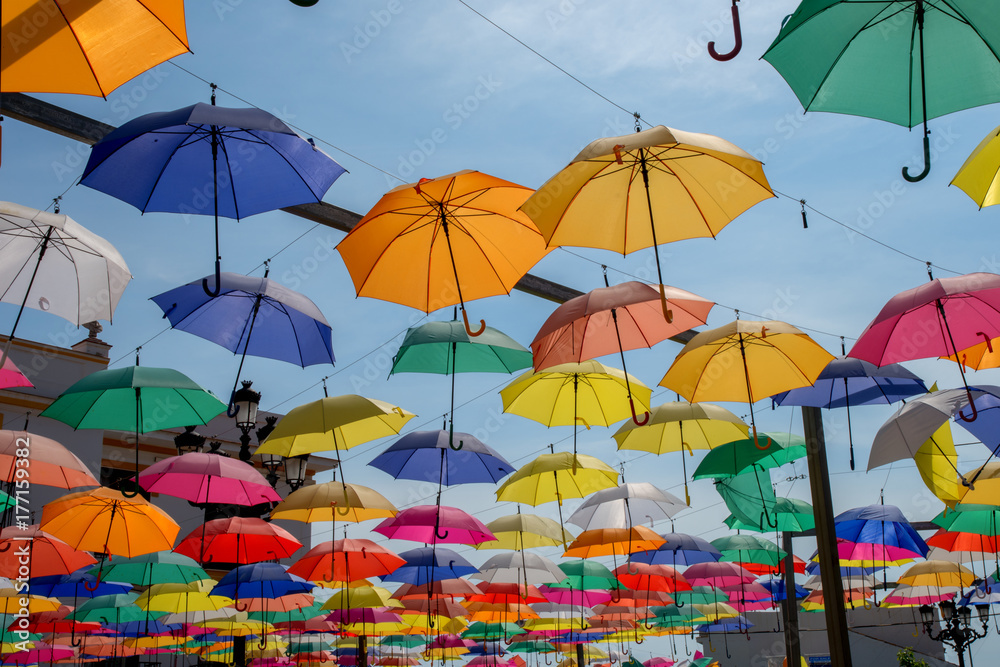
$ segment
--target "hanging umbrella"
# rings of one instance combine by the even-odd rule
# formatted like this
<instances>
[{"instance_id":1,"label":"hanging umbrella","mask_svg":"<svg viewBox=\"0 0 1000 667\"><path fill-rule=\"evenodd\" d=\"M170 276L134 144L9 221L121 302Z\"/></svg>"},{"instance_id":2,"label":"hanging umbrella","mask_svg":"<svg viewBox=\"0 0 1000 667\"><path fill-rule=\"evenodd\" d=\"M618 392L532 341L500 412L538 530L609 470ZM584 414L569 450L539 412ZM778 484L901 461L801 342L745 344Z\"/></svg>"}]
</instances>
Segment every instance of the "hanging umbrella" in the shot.
<instances>
[{"instance_id":1,"label":"hanging umbrella","mask_svg":"<svg viewBox=\"0 0 1000 667\"><path fill-rule=\"evenodd\" d=\"M835 529L838 540L838 555L841 561L859 561L873 563L894 563L914 558L925 557L929 547L910 525L898 508L891 505L872 505L845 511L835 517Z\"/></svg>"},{"instance_id":2,"label":"hanging umbrella","mask_svg":"<svg viewBox=\"0 0 1000 667\"><path fill-rule=\"evenodd\" d=\"M960 589L976 585L978 580L975 574L961 564L948 562L928 560L914 565L907 569L898 579L898 583L915 587L924 586L941 589L949 588ZM942 590L939 592L955 592Z\"/></svg>"},{"instance_id":3,"label":"hanging umbrella","mask_svg":"<svg viewBox=\"0 0 1000 667\"><path fill-rule=\"evenodd\" d=\"M316 364L334 363L332 344L332 329L316 305L306 296L268 279L269 266L263 278L227 273L219 275L217 296L208 295L202 287L210 279L198 280L150 298L163 311L172 328L188 332L217 344L234 353L242 353L232 392L237 388L243 365L247 355L279 360L305 367Z\"/></svg>"},{"instance_id":4,"label":"hanging umbrella","mask_svg":"<svg viewBox=\"0 0 1000 667\"><path fill-rule=\"evenodd\" d=\"M178 456L161 459L141 472L138 478L139 485L149 493L161 493L199 504L208 503L224 503L247 506L280 502L281 498L254 467L243 461L206 452L191 452Z\"/></svg>"},{"instance_id":5,"label":"hanging umbrella","mask_svg":"<svg viewBox=\"0 0 1000 667\"><path fill-rule=\"evenodd\" d=\"M526 586L534 585L549 584L563 580L566 576L563 570L549 559L534 553L523 551L519 552L503 552L492 557L483 564L477 573L469 575L474 579L480 579L490 584L520 584Z\"/></svg>"},{"instance_id":6,"label":"hanging umbrella","mask_svg":"<svg viewBox=\"0 0 1000 667\"><path fill-rule=\"evenodd\" d=\"M671 494L648 483L643 482L625 484L595 492L587 498L566 521L589 531L595 528L632 528L635 524L635 518L652 522L665 519L669 520L680 511L687 509L687 505Z\"/></svg>"},{"instance_id":7,"label":"hanging umbrella","mask_svg":"<svg viewBox=\"0 0 1000 667\"><path fill-rule=\"evenodd\" d=\"M476 337L471 336L462 322L456 320L448 322L430 322L408 330L390 368L390 375L400 372L418 372L451 375L451 402L448 421L449 443L453 449L462 449L462 444L454 446L454 419L455 375L460 372L500 372L509 373L531 366L530 353L522 346L502 332L489 327Z\"/></svg>"},{"instance_id":8,"label":"hanging umbrella","mask_svg":"<svg viewBox=\"0 0 1000 667\"><path fill-rule=\"evenodd\" d=\"M808 502L790 498L775 498L773 514L778 526L770 525L765 518L764 522L754 523L748 523L732 514L723 522L729 527L736 530L747 530L763 532L801 532L815 529L815 520L812 507Z\"/></svg>"},{"instance_id":9,"label":"hanging umbrella","mask_svg":"<svg viewBox=\"0 0 1000 667\"><path fill-rule=\"evenodd\" d=\"M78 326L91 321L110 320L122 294L132 276L122 256L111 244L65 215L50 213L8 202L0 203L0 301L20 305L0 361L0 366L5 365L23 309L29 307L54 314Z\"/></svg>"},{"instance_id":10,"label":"hanging umbrella","mask_svg":"<svg viewBox=\"0 0 1000 667\"><path fill-rule=\"evenodd\" d=\"M508 294L519 279L549 251L533 222L517 209L532 191L528 188L475 171L469 170L399 186L385 194L337 246L351 275L357 294L414 307L428 313L458 303L468 335L481 335L485 330L485 322L474 333L470 327L464 302L492 295Z\"/></svg>"},{"instance_id":11,"label":"hanging umbrella","mask_svg":"<svg viewBox=\"0 0 1000 667\"><path fill-rule=\"evenodd\" d=\"M720 561L738 562L742 567L745 563L761 564L776 567L786 554L773 543L755 535L740 535L725 536L711 541L712 545L722 554Z\"/></svg>"},{"instance_id":12,"label":"hanging umbrella","mask_svg":"<svg viewBox=\"0 0 1000 667\"><path fill-rule=\"evenodd\" d=\"M773 195L760 162L728 141L710 135L687 132L662 126L640 131L637 114L637 133L591 141L564 169L551 178L520 207L535 222L549 246L577 246L603 248L625 254L648 247L654 247L662 313L669 323L674 317L668 308L657 245L678 240L714 236L738 215L760 201Z\"/></svg>"},{"instance_id":13,"label":"hanging umbrella","mask_svg":"<svg viewBox=\"0 0 1000 667\"><path fill-rule=\"evenodd\" d=\"M159 551L127 558L118 558L107 564L100 570L96 568L89 571L93 574L103 570L103 578L108 581L125 582L138 586L147 586L153 583L192 583L210 578L194 559L171 551Z\"/></svg>"},{"instance_id":14,"label":"hanging umbrella","mask_svg":"<svg viewBox=\"0 0 1000 667\"><path fill-rule=\"evenodd\" d=\"M56 441L46 437L22 431L13 431L1 430L0 435L0 481L12 486L16 480L18 465L17 461L23 458L29 462L31 484L68 489L87 486L100 486L84 462L68 449ZM18 456L18 450L27 449L27 457Z\"/></svg>"},{"instance_id":15,"label":"hanging umbrella","mask_svg":"<svg viewBox=\"0 0 1000 667\"><path fill-rule=\"evenodd\" d=\"M833 357L802 331L783 322L771 321L742 321L738 319L728 325L699 333L689 341L675 359L660 384L677 392L692 402L711 400L742 402L750 406L754 446L764 449L758 440L752 404L763 398L791 389L811 385ZM731 371L742 368L742 373Z\"/></svg>"},{"instance_id":16,"label":"hanging umbrella","mask_svg":"<svg viewBox=\"0 0 1000 667\"><path fill-rule=\"evenodd\" d=\"M373 530L391 539L409 540L431 544L445 543L474 545L491 540L495 537L483 523L471 515L460 509L438 505L422 505L409 508L383 521Z\"/></svg>"},{"instance_id":17,"label":"hanging umbrella","mask_svg":"<svg viewBox=\"0 0 1000 667\"><path fill-rule=\"evenodd\" d=\"M656 550L636 553L631 559L636 563L660 564L674 567L682 567L701 562L717 562L721 557L721 553L709 542L699 537L680 533L668 533L661 535L666 542Z\"/></svg>"},{"instance_id":18,"label":"hanging umbrella","mask_svg":"<svg viewBox=\"0 0 1000 667\"><path fill-rule=\"evenodd\" d=\"M574 454L576 451L576 425L581 422L589 429L591 425L607 426L637 414L636 402L642 411L648 411L651 390L633 377L619 370L591 360L578 363L569 363L551 367L541 372L527 371L501 390L504 411L531 419L550 427L556 425L572 425L574 429Z\"/></svg>"},{"instance_id":19,"label":"hanging umbrella","mask_svg":"<svg viewBox=\"0 0 1000 667\"><path fill-rule=\"evenodd\" d=\"M589 529L579 534L567 548L563 555L564 557L585 558L612 555L621 555L626 556L637 551L647 551L655 549L663 544L664 540L652 530L641 525L625 528L601 528Z\"/></svg>"},{"instance_id":20,"label":"hanging umbrella","mask_svg":"<svg viewBox=\"0 0 1000 667\"><path fill-rule=\"evenodd\" d=\"M144 72L188 50L183 1L168 0L151 7L145 2L91 2L82 7L66 0L50 0L42 4L23 0L14 0L3 3L3 36L4 52L0 92L70 93L106 97L115 89ZM19 17L34 27L34 32L28 33ZM41 25L34 16L45 17Z\"/></svg>"},{"instance_id":21,"label":"hanging umbrella","mask_svg":"<svg viewBox=\"0 0 1000 667\"><path fill-rule=\"evenodd\" d=\"M384 582L394 582L420 585L445 579L456 578L479 571L466 560L450 549L425 547L404 552L398 555L407 562L388 575L380 575L380 579Z\"/></svg>"},{"instance_id":22,"label":"hanging umbrella","mask_svg":"<svg viewBox=\"0 0 1000 667\"><path fill-rule=\"evenodd\" d=\"M311 549L289 568L290 573L313 581L330 583L335 582L350 582L391 573L407 562L388 549L366 539L346 539L324 542Z\"/></svg>"},{"instance_id":23,"label":"hanging umbrella","mask_svg":"<svg viewBox=\"0 0 1000 667\"><path fill-rule=\"evenodd\" d=\"M923 122L925 169L914 177L904 168L903 177L912 182L922 180L930 170L929 119L1000 100L1000 57L1000 30L982 5L968 0L917 0L901 5L890 0L834 2L830 0L805 0L783 24L780 33L762 57L776 68L798 97L806 111L829 111L883 120L910 128Z\"/></svg>"},{"instance_id":24,"label":"hanging umbrella","mask_svg":"<svg viewBox=\"0 0 1000 667\"><path fill-rule=\"evenodd\" d=\"M245 564L287 558L303 545L286 530L277 525L258 518L245 518L236 516L211 520L192 530L177 546L174 551L203 563Z\"/></svg>"},{"instance_id":25,"label":"hanging umbrella","mask_svg":"<svg viewBox=\"0 0 1000 667\"><path fill-rule=\"evenodd\" d=\"M30 381L8 357L0 368L0 388L35 387Z\"/></svg>"},{"instance_id":26,"label":"hanging umbrella","mask_svg":"<svg viewBox=\"0 0 1000 667\"><path fill-rule=\"evenodd\" d=\"M211 289L207 280L202 281L204 291L213 297L221 294L221 280L218 217L239 218L294 205L320 201L333 182L346 170L272 114L255 108L235 109L215 106L215 87L213 83L212 105L200 103L172 111L152 113L127 121L94 144L80 183L126 202L143 212L152 211L215 216L215 284Z\"/></svg>"},{"instance_id":27,"label":"hanging umbrella","mask_svg":"<svg viewBox=\"0 0 1000 667\"><path fill-rule=\"evenodd\" d=\"M493 533L496 539L475 545L476 549L498 549L520 551L524 549L545 546L558 546L573 540L574 536L563 528L554 520L532 514L522 514L518 507L518 513L501 517L487 523L486 527Z\"/></svg>"},{"instance_id":28,"label":"hanging umbrella","mask_svg":"<svg viewBox=\"0 0 1000 667\"><path fill-rule=\"evenodd\" d=\"M998 170L1000 166L998 155L1000 127L997 127L987 135L967 158L950 183L965 192L981 208L998 203ZM986 341L978 351L977 360L987 351L995 359L992 342ZM996 365L978 366L978 368L994 367ZM974 356L970 354L970 361Z\"/></svg>"},{"instance_id":29,"label":"hanging umbrella","mask_svg":"<svg viewBox=\"0 0 1000 667\"><path fill-rule=\"evenodd\" d=\"M716 479L714 482L716 491L722 498L730 512L741 522L751 525L758 525L772 530L777 526L774 517L777 501L772 485L769 471L753 466L747 471L735 476Z\"/></svg>"},{"instance_id":30,"label":"hanging umbrella","mask_svg":"<svg viewBox=\"0 0 1000 667\"><path fill-rule=\"evenodd\" d=\"M54 535L42 531L37 524L22 527L18 525L8 527L0 531L0 576L16 579L19 575L20 560L27 555L29 562L29 577L68 575L82 568L97 562L92 556L84 551L79 551Z\"/></svg>"},{"instance_id":31,"label":"hanging umbrella","mask_svg":"<svg viewBox=\"0 0 1000 667\"><path fill-rule=\"evenodd\" d=\"M794 389L771 397L776 405L807 406L825 408L844 407L847 411L848 431L850 450L850 469L855 470L855 464L850 412L851 406L879 404L888 404L928 392L921 379L898 364L890 364L880 367L866 361L840 355L832 361L821 372L813 386Z\"/></svg>"},{"instance_id":32,"label":"hanging umbrella","mask_svg":"<svg viewBox=\"0 0 1000 667\"><path fill-rule=\"evenodd\" d=\"M918 448L913 457L924 484L931 492L949 507L953 507L960 499L960 481L956 478L957 464L957 452L949 423L945 422Z\"/></svg>"},{"instance_id":33,"label":"hanging umbrella","mask_svg":"<svg viewBox=\"0 0 1000 667\"><path fill-rule=\"evenodd\" d=\"M430 482L448 486L467 483L496 483L514 471L513 467L495 450L468 433L458 433L458 447L454 446L454 434L449 431L416 431L404 435L368 464L391 475L395 478Z\"/></svg>"},{"instance_id":34,"label":"hanging umbrella","mask_svg":"<svg viewBox=\"0 0 1000 667\"><path fill-rule=\"evenodd\" d=\"M613 436L621 449L644 451L660 455L669 452L686 452L693 457L695 449L711 449L724 443L747 438L748 426L732 412L709 403L691 403L678 401L666 403L651 409L649 422L641 426L629 421L625 422ZM686 504L690 505L686 461L682 455L681 460L684 479Z\"/></svg>"},{"instance_id":35,"label":"hanging umbrella","mask_svg":"<svg viewBox=\"0 0 1000 667\"><path fill-rule=\"evenodd\" d=\"M693 474L693 479L713 478L717 479L737 476L752 469L769 470L805 457L807 453L806 443L802 437L788 433L761 433L758 443L751 439L740 440L724 444L709 451ZM765 439L767 443L765 447L753 447L754 444L759 444Z\"/></svg>"},{"instance_id":36,"label":"hanging umbrella","mask_svg":"<svg viewBox=\"0 0 1000 667\"><path fill-rule=\"evenodd\" d=\"M171 549L180 528L167 514L141 497L126 498L121 492L103 486L92 490L68 494L45 504L39 528L61 539L75 549L101 553L107 556L118 555L129 557L152 552Z\"/></svg>"},{"instance_id":37,"label":"hanging umbrella","mask_svg":"<svg viewBox=\"0 0 1000 667\"><path fill-rule=\"evenodd\" d=\"M139 474L139 434L194 424L205 424L225 410L225 406L212 394L179 372L171 369L138 366L138 352L135 366L97 371L74 383L40 414L65 423L76 429L85 428L128 431L136 433L136 452L135 475ZM125 497L132 498L139 492L125 492ZM161 409L165 405L173 406L170 410Z\"/></svg>"},{"instance_id":38,"label":"hanging umbrella","mask_svg":"<svg viewBox=\"0 0 1000 667\"><path fill-rule=\"evenodd\" d=\"M79 570L65 575L56 575L33 577L30 583L30 589L33 594L46 597L65 598L90 598L102 595L110 595L129 592L132 586L126 583L118 583L113 580L99 581L96 575L86 570L90 566L85 566Z\"/></svg>"},{"instance_id":39,"label":"hanging umbrella","mask_svg":"<svg viewBox=\"0 0 1000 667\"><path fill-rule=\"evenodd\" d=\"M271 518L300 521L309 523L321 521L333 521L337 520L355 523L371 519L394 516L398 511L392 503L379 493L368 487L336 481L332 481L303 487L291 493L271 511Z\"/></svg>"}]
</instances>

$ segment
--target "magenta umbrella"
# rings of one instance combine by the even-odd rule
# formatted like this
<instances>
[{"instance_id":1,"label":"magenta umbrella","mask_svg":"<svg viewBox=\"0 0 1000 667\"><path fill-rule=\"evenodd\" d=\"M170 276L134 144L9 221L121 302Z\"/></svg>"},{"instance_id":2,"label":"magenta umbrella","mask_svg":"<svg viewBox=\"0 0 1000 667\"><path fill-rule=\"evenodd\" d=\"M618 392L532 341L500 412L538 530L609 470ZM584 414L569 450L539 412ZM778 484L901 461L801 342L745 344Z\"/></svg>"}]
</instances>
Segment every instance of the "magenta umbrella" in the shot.
<instances>
[{"instance_id":1,"label":"magenta umbrella","mask_svg":"<svg viewBox=\"0 0 1000 667\"><path fill-rule=\"evenodd\" d=\"M684 572L684 576L692 586L710 586L716 588L722 588L728 586L737 586L754 582L758 577L734 562L707 562L692 565Z\"/></svg>"},{"instance_id":2,"label":"magenta umbrella","mask_svg":"<svg viewBox=\"0 0 1000 667\"><path fill-rule=\"evenodd\" d=\"M35 641L32 648L24 651L16 651L4 657L3 664L39 664L61 660L75 656L75 650L71 648L62 646L48 644Z\"/></svg>"},{"instance_id":3,"label":"magenta umbrella","mask_svg":"<svg viewBox=\"0 0 1000 667\"><path fill-rule=\"evenodd\" d=\"M252 466L242 461L211 453L192 452L164 459L150 466L140 473L138 479L140 486L150 493L160 493L198 503L223 503L250 506L268 502L280 502L281 498L261 474Z\"/></svg>"},{"instance_id":4,"label":"magenta umbrella","mask_svg":"<svg viewBox=\"0 0 1000 667\"><path fill-rule=\"evenodd\" d=\"M868 361L878 366L915 359L955 356L962 350L1000 336L1000 275L988 273L973 273L944 279L936 279L892 297L860 336L848 356ZM976 419L976 409L970 394L971 418L960 415L966 422ZM959 368L966 391L969 386L965 380L964 365L960 363Z\"/></svg>"},{"instance_id":5,"label":"magenta umbrella","mask_svg":"<svg viewBox=\"0 0 1000 667\"><path fill-rule=\"evenodd\" d=\"M450 633L445 633L436 637L431 641L426 644L426 650L439 649L464 648L474 648L478 643L469 639L465 639L456 634Z\"/></svg>"},{"instance_id":6,"label":"magenta umbrella","mask_svg":"<svg viewBox=\"0 0 1000 667\"><path fill-rule=\"evenodd\" d=\"M0 370L0 388L29 387L34 386L27 378L17 367L10 358L6 358Z\"/></svg>"},{"instance_id":7,"label":"magenta umbrella","mask_svg":"<svg viewBox=\"0 0 1000 667\"><path fill-rule=\"evenodd\" d=\"M564 604L579 607L591 607L611 601L613 597L609 591L600 589L590 590L582 590L570 588L552 588L542 585L538 589L548 601L557 604Z\"/></svg>"},{"instance_id":8,"label":"magenta umbrella","mask_svg":"<svg viewBox=\"0 0 1000 667\"><path fill-rule=\"evenodd\" d=\"M514 663L511 661L504 660L496 655L481 655L475 657L466 664L466 667L513 667Z\"/></svg>"},{"instance_id":9,"label":"magenta umbrella","mask_svg":"<svg viewBox=\"0 0 1000 667\"><path fill-rule=\"evenodd\" d=\"M473 545L496 540L495 535L480 521L462 510L453 507L434 505L424 505L403 510L394 517L387 518L372 530L392 539L408 540L428 544L447 543Z\"/></svg>"}]
</instances>

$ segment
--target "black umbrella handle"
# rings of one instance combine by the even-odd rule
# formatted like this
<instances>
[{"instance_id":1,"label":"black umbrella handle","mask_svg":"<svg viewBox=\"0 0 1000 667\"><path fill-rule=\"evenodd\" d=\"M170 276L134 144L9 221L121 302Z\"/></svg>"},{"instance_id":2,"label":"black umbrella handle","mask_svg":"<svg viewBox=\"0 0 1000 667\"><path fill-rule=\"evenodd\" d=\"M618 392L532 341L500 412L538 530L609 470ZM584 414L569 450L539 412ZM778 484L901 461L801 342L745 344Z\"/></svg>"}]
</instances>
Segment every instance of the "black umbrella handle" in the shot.
<instances>
[{"instance_id":1,"label":"black umbrella handle","mask_svg":"<svg viewBox=\"0 0 1000 667\"><path fill-rule=\"evenodd\" d=\"M902 171L902 175L905 180L912 183L918 182L924 179L929 173L931 166L931 161L929 137L926 133L923 139L924 167L922 171L915 176L910 174L908 167L903 167Z\"/></svg>"},{"instance_id":2,"label":"black umbrella handle","mask_svg":"<svg viewBox=\"0 0 1000 667\"><path fill-rule=\"evenodd\" d=\"M220 260L216 258L215 267L215 286L214 290L209 288L208 278L204 278L202 281L202 286L204 291L208 296L213 298L218 296L221 292L221 271Z\"/></svg>"}]
</instances>

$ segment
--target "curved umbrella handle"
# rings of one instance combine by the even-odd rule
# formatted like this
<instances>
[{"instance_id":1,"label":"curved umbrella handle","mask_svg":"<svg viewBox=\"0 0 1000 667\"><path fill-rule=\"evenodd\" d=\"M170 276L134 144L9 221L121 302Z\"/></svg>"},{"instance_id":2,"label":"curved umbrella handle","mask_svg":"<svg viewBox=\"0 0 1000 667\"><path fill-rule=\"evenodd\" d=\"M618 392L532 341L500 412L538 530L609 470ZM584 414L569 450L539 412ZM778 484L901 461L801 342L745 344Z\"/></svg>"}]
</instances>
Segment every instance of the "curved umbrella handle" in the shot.
<instances>
[{"instance_id":1,"label":"curved umbrella handle","mask_svg":"<svg viewBox=\"0 0 1000 667\"><path fill-rule=\"evenodd\" d=\"M70 642L73 647L79 647L82 645L83 641L83 635L81 635L81 636L73 638L72 637Z\"/></svg>"},{"instance_id":2,"label":"curved umbrella handle","mask_svg":"<svg viewBox=\"0 0 1000 667\"><path fill-rule=\"evenodd\" d=\"M726 641L725 644L725 648L727 659L731 660L732 658L731 654L730 653L728 645L728 641Z\"/></svg>"},{"instance_id":3,"label":"curved umbrella handle","mask_svg":"<svg viewBox=\"0 0 1000 667\"><path fill-rule=\"evenodd\" d=\"M610 601L615 604L621 601L621 589L617 586L616 586L610 590L614 591L614 592Z\"/></svg>"},{"instance_id":4,"label":"curved umbrella handle","mask_svg":"<svg viewBox=\"0 0 1000 667\"><path fill-rule=\"evenodd\" d=\"M683 608L686 604L685 602L679 601L675 598L674 603L674 604L678 609Z\"/></svg>"},{"instance_id":5,"label":"curved umbrella handle","mask_svg":"<svg viewBox=\"0 0 1000 667\"><path fill-rule=\"evenodd\" d=\"M964 414L964 410L960 410L958 416L961 420L968 423L972 422L976 420L978 416L978 412L973 399L971 392L967 390L967 394L972 412L971 416L968 417Z\"/></svg>"},{"instance_id":6,"label":"curved umbrella handle","mask_svg":"<svg viewBox=\"0 0 1000 667\"><path fill-rule=\"evenodd\" d=\"M707 641L708 647L710 652L713 653L715 652L712 640L712 634L710 633L706 633L707 635Z\"/></svg>"},{"instance_id":7,"label":"curved umbrella handle","mask_svg":"<svg viewBox=\"0 0 1000 667\"><path fill-rule=\"evenodd\" d=\"M1 546L0 547L0 553L4 553L8 551L11 548L12 544L9 540L6 543Z\"/></svg>"},{"instance_id":8,"label":"curved umbrella handle","mask_svg":"<svg viewBox=\"0 0 1000 667\"><path fill-rule=\"evenodd\" d=\"M637 566L633 572L632 566L633 568L633 563L630 559L626 564L626 572L631 575L635 575L639 574L639 570Z\"/></svg>"},{"instance_id":9,"label":"curved umbrella handle","mask_svg":"<svg viewBox=\"0 0 1000 667\"><path fill-rule=\"evenodd\" d=\"M454 441L453 432L449 431L449 448L455 451L461 451L464 446L464 441L460 439L457 446L456 446Z\"/></svg>"},{"instance_id":10,"label":"curved umbrella handle","mask_svg":"<svg viewBox=\"0 0 1000 667\"><path fill-rule=\"evenodd\" d=\"M742 47L742 39L741 28L738 5L737 4L738 0L733 0L731 11L733 22L734 34L735 42L733 50L724 54L719 54L715 48L715 41L709 42L707 46L709 54L713 59L723 62L733 59L740 51Z\"/></svg>"},{"instance_id":11,"label":"curved umbrella handle","mask_svg":"<svg viewBox=\"0 0 1000 667\"><path fill-rule=\"evenodd\" d=\"M350 514L351 510L349 503L344 505L343 511L341 511L341 508L336 501L332 501L331 504L338 515L343 516L347 516ZM345 495L345 501L346 499L346 493Z\"/></svg>"},{"instance_id":12,"label":"curved umbrella handle","mask_svg":"<svg viewBox=\"0 0 1000 667\"><path fill-rule=\"evenodd\" d=\"M84 579L83 585L85 589L89 592L95 592L98 588L101 582L102 572L99 568L98 574L95 580L93 587L91 587L90 582Z\"/></svg>"},{"instance_id":13,"label":"curved umbrella handle","mask_svg":"<svg viewBox=\"0 0 1000 667\"><path fill-rule=\"evenodd\" d=\"M754 435L754 444L757 449L762 451L770 449L771 443L771 439L769 436L765 436L766 440L766 444L762 447L759 443L759 439L756 433Z\"/></svg>"},{"instance_id":14,"label":"curved umbrella handle","mask_svg":"<svg viewBox=\"0 0 1000 667\"><path fill-rule=\"evenodd\" d=\"M266 649L267 641L267 635L263 634L261 638L261 640L258 644L259 648L263 650L264 649Z\"/></svg>"},{"instance_id":15,"label":"curved umbrella handle","mask_svg":"<svg viewBox=\"0 0 1000 667\"><path fill-rule=\"evenodd\" d=\"M215 267L215 286L214 290L209 288L208 278L204 278L202 281L202 286L206 295L213 298L218 296L221 292L221 276L220 261L216 258Z\"/></svg>"},{"instance_id":16,"label":"curved umbrella handle","mask_svg":"<svg viewBox=\"0 0 1000 667\"><path fill-rule=\"evenodd\" d=\"M138 484L136 481L136 490L131 492L124 489L120 490L121 494L126 498L134 498L140 494Z\"/></svg>"},{"instance_id":17,"label":"curved umbrella handle","mask_svg":"<svg viewBox=\"0 0 1000 667\"><path fill-rule=\"evenodd\" d=\"M917 625L915 623L914 625L914 629L912 635L913 637L917 638L920 636L920 632Z\"/></svg>"},{"instance_id":18,"label":"curved umbrella handle","mask_svg":"<svg viewBox=\"0 0 1000 667\"><path fill-rule=\"evenodd\" d=\"M586 430L591 430L591 427L587 421L582 417L576 416L575 420L580 422L581 423L585 426ZM634 415L634 411L633 409L633 413Z\"/></svg>"},{"instance_id":19,"label":"curved umbrella handle","mask_svg":"<svg viewBox=\"0 0 1000 667\"><path fill-rule=\"evenodd\" d=\"M361 549L362 558L365 559L367 558L367 547L364 547L364 545Z\"/></svg>"},{"instance_id":20,"label":"curved umbrella handle","mask_svg":"<svg viewBox=\"0 0 1000 667\"><path fill-rule=\"evenodd\" d=\"M863 607L866 611L870 610L874 607L873 606L870 601L866 598L863 601Z\"/></svg>"},{"instance_id":21,"label":"curved umbrella handle","mask_svg":"<svg viewBox=\"0 0 1000 667\"><path fill-rule=\"evenodd\" d=\"M438 527L435 527L434 531L434 535L437 539L442 540L447 539L449 532L447 529L441 534Z\"/></svg>"},{"instance_id":22,"label":"curved umbrella handle","mask_svg":"<svg viewBox=\"0 0 1000 667\"><path fill-rule=\"evenodd\" d=\"M912 177L909 173L909 168L905 166L902 170L902 174L904 179L909 182L918 182L924 179L929 173L931 165L931 157L930 152L929 137L926 132L923 141L924 163L924 169L918 174Z\"/></svg>"},{"instance_id":23,"label":"curved umbrella handle","mask_svg":"<svg viewBox=\"0 0 1000 667\"><path fill-rule=\"evenodd\" d=\"M636 644L640 644L644 643L644 639L641 638L638 631L638 627L635 627L634 641Z\"/></svg>"},{"instance_id":24,"label":"curved umbrella handle","mask_svg":"<svg viewBox=\"0 0 1000 667\"><path fill-rule=\"evenodd\" d=\"M234 606L236 610L240 612L244 612L248 611L249 607L249 605L245 603L240 602L236 602Z\"/></svg>"},{"instance_id":25,"label":"curved umbrella handle","mask_svg":"<svg viewBox=\"0 0 1000 667\"><path fill-rule=\"evenodd\" d=\"M983 337L987 346L988 352L992 354L994 352L991 340L989 336L983 331L980 331L975 335Z\"/></svg>"},{"instance_id":26,"label":"curved umbrella handle","mask_svg":"<svg viewBox=\"0 0 1000 667\"><path fill-rule=\"evenodd\" d=\"M473 331L470 326L468 316L466 312L463 307L462 313L465 329L468 335L472 337L476 337L481 335L485 331L486 325L484 320L480 319L480 327L477 331Z\"/></svg>"},{"instance_id":27,"label":"curved umbrella handle","mask_svg":"<svg viewBox=\"0 0 1000 667\"><path fill-rule=\"evenodd\" d=\"M630 395L629 400L632 415L632 419L635 424L639 426L642 426L649 422L650 414L648 411L645 411L642 421L639 420L632 397Z\"/></svg>"}]
</instances>

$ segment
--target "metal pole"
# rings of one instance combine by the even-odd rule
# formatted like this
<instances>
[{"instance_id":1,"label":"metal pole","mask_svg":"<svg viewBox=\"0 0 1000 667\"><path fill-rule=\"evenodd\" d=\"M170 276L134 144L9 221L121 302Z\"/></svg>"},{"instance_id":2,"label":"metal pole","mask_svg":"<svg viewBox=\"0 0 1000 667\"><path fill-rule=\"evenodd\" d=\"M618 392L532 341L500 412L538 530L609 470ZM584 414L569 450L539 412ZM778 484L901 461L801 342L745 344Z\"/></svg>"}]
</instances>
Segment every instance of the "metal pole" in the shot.
<instances>
[{"instance_id":1,"label":"metal pole","mask_svg":"<svg viewBox=\"0 0 1000 667\"><path fill-rule=\"evenodd\" d=\"M809 476L816 527L816 534L824 601L828 641L832 667L852 667L849 636L844 605L844 598L836 539L833 507L821 412L819 408L803 406L802 411L804 434L807 445L807 455Z\"/></svg>"},{"instance_id":2,"label":"metal pole","mask_svg":"<svg viewBox=\"0 0 1000 667\"><path fill-rule=\"evenodd\" d=\"M358 636L358 667L368 667L367 644L367 637L364 633Z\"/></svg>"},{"instance_id":3,"label":"metal pole","mask_svg":"<svg viewBox=\"0 0 1000 667\"><path fill-rule=\"evenodd\" d=\"M584 654L584 648L582 643L577 643L576 647L577 667L585 667Z\"/></svg>"},{"instance_id":4,"label":"metal pole","mask_svg":"<svg viewBox=\"0 0 1000 667\"><path fill-rule=\"evenodd\" d=\"M782 534L782 548L786 553L784 560L784 573L785 599L783 603L783 610L785 618L785 632L786 666L791 667L799 667L801 662L801 652L799 631L797 597L795 591L794 566L794 559L792 551L792 533L785 530Z\"/></svg>"}]
</instances>

